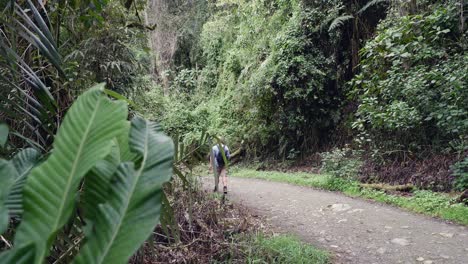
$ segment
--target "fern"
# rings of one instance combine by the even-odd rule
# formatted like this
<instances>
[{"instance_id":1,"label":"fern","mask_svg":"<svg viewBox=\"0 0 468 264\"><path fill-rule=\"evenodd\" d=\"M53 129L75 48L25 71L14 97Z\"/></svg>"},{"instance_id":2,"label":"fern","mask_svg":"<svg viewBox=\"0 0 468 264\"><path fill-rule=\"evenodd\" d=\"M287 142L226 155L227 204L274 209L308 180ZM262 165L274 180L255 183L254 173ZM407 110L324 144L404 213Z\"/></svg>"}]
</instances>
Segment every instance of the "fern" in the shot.
<instances>
[{"instance_id":1,"label":"fern","mask_svg":"<svg viewBox=\"0 0 468 264\"><path fill-rule=\"evenodd\" d=\"M373 6L375 6L381 3L385 2L389 2L389 0L373 0L369 2L356 13L359 14L360 14L364 12L369 8Z\"/></svg>"},{"instance_id":2,"label":"fern","mask_svg":"<svg viewBox=\"0 0 468 264\"><path fill-rule=\"evenodd\" d=\"M329 29L329 33L330 32L342 26L349 20L354 19L354 16L350 15L345 15L338 17L334 19L330 25Z\"/></svg>"}]
</instances>

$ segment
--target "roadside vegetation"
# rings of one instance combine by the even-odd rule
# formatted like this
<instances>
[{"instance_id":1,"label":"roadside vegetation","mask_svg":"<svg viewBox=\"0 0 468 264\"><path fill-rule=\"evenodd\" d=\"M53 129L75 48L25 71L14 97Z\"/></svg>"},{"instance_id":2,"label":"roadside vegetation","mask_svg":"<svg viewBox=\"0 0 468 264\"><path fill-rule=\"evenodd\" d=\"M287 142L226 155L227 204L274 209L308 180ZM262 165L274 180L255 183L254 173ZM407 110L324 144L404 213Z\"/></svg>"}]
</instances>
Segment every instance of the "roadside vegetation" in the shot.
<instances>
[{"instance_id":1,"label":"roadside vegetation","mask_svg":"<svg viewBox=\"0 0 468 264\"><path fill-rule=\"evenodd\" d=\"M330 263L330 256L326 252L316 249L309 245L303 243L296 237L289 235L265 236L261 234L255 234L257 235L252 235L245 241L246 245L243 253L246 255L246 263L252 264L257 263L308 263L323 264Z\"/></svg>"}]
</instances>

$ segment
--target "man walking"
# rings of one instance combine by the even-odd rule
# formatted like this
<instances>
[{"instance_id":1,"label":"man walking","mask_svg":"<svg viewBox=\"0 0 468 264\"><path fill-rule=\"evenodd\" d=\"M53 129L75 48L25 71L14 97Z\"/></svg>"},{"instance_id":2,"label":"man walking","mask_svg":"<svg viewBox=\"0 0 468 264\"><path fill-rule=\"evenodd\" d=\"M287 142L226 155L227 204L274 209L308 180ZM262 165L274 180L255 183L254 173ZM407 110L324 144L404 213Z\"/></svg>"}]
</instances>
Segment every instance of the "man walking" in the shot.
<instances>
[{"instance_id":1,"label":"man walking","mask_svg":"<svg viewBox=\"0 0 468 264\"><path fill-rule=\"evenodd\" d=\"M229 148L222 142L213 146L210 155L210 168L214 168L215 184L214 192L218 192L219 178L221 176L223 184L223 190L224 194L227 194L227 170L228 162L230 158Z\"/></svg>"}]
</instances>

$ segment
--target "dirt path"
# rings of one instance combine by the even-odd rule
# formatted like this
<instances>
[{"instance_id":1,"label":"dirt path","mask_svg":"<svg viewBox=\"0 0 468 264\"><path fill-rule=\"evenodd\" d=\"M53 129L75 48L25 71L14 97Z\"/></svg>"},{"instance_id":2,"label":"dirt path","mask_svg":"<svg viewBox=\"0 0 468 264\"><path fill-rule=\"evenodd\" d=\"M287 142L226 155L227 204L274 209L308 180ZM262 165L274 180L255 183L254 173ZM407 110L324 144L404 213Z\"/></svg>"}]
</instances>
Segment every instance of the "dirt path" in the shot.
<instances>
[{"instance_id":1,"label":"dirt path","mask_svg":"<svg viewBox=\"0 0 468 264\"><path fill-rule=\"evenodd\" d=\"M393 207L358 199L347 197L338 193L323 191L280 183L252 179L230 178L229 200L242 203L261 215L265 216L271 224L286 232L294 233L307 242L335 253L337 263L383 264L388 263L452 263L461 264L468 263L468 228L460 225L450 224L432 218L414 214ZM212 178L204 178L203 182L206 188L212 188Z\"/></svg>"}]
</instances>

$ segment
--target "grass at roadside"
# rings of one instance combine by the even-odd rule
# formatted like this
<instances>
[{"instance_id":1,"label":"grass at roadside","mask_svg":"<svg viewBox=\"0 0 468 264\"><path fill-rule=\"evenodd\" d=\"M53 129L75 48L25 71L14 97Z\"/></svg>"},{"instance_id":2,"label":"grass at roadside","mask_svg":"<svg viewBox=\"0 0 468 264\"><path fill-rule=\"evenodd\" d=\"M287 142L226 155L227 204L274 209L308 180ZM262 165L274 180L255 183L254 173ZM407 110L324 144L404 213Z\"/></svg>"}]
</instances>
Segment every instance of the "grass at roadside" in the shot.
<instances>
[{"instance_id":1,"label":"grass at roadside","mask_svg":"<svg viewBox=\"0 0 468 264\"><path fill-rule=\"evenodd\" d=\"M232 176L237 177L262 179L272 181L289 183L302 186L318 188L333 191L339 191L344 193L349 196L366 198L404 208L415 212L437 217L456 222L461 224L468 225L468 207L459 203L455 203L453 199L445 194L428 191L419 190L414 192L412 196L408 197L388 194L383 191L360 187L357 181L349 181L327 175L322 175L307 173L287 173L271 171L257 171L252 169L242 168L232 168L230 174Z\"/></svg>"},{"instance_id":2,"label":"grass at roadside","mask_svg":"<svg viewBox=\"0 0 468 264\"><path fill-rule=\"evenodd\" d=\"M306 263L323 264L331 262L328 254L309 245L301 242L299 239L294 236L288 235L270 236L266 236L262 234L258 234L242 238L247 244L244 251L246 263Z\"/></svg>"}]
</instances>

